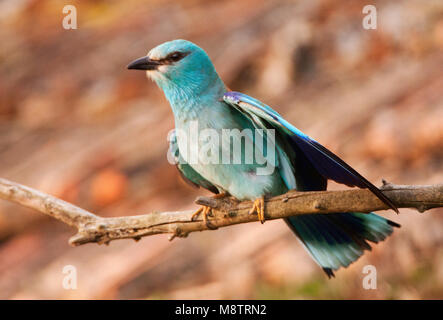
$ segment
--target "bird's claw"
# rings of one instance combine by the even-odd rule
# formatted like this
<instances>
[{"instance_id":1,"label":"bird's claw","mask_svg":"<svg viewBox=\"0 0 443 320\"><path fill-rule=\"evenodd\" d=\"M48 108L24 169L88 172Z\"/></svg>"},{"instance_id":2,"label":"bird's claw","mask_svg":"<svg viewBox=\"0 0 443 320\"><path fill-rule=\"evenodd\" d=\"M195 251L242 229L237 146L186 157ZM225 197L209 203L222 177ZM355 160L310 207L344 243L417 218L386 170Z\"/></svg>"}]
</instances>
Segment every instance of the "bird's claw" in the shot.
<instances>
[{"instance_id":1,"label":"bird's claw","mask_svg":"<svg viewBox=\"0 0 443 320\"><path fill-rule=\"evenodd\" d=\"M249 214L253 214L256 213L260 222L263 224L265 221L265 215L264 208L265 206L264 197L262 197L255 200L254 199L253 205L249 212Z\"/></svg>"},{"instance_id":2,"label":"bird's claw","mask_svg":"<svg viewBox=\"0 0 443 320\"><path fill-rule=\"evenodd\" d=\"M202 206L194 212L191 217L191 221L195 221L194 220L198 215L202 214L203 218L203 220L208 228L209 229L214 230L218 228L211 224L208 218L208 216L212 216L212 208L208 206Z\"/></svg>"}]
</instances>

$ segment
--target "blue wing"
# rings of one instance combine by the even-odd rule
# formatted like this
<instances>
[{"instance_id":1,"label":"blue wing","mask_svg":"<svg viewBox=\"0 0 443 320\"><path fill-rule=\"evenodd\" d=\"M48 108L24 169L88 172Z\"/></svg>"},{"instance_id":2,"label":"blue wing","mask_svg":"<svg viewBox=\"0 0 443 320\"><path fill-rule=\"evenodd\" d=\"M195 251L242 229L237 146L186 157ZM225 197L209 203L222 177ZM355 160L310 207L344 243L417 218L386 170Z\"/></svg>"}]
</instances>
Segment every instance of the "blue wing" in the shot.
<instances>
[{"instance_id":1,"label":"blue wing","mask_svg":"<svg viewBox=\"0 0 443 320\"><path fill-rule=\"evenodd\" d=\"M302 153L304 157L310 162L306 165L310 169L314 168L322 177L350 186L355 186L369 189L382 201L395 211L399 212L394 203L388 198L375 186L362 176L355 170L337 156L317 142L292 125L270 107L255 99L239 92L230 91L224 94L224 101L250 117L252 121L265 122L275 128L278 132L283 133L288 141L293 147L295 152ZM315 185L314 188L307 188L315 190Z\"/></svg>"},{"instance_id":2,"label":"blue wing","mask_svg":"<svg viewBox=\"0 0 443 320\"><path fill-rule=\"evenodd\" d=\"M178 170L183 180L192 186L197 187L202 187L216 194L220 193L219 192L218 188L210 182L204 178L197 172L183 159L181 155L178 147L176 134L174 129L169 138L169 149L168 151Z\"/></svg>"}]
</instances>

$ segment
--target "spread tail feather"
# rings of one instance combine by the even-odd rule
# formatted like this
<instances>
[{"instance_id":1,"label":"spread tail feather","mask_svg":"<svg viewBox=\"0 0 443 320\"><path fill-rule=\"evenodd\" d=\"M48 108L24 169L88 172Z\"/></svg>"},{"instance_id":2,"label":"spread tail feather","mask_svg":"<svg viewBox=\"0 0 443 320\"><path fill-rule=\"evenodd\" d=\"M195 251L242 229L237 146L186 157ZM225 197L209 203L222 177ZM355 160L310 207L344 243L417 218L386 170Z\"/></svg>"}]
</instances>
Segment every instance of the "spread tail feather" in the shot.
<instances>
[{"instance_id":1,"label":"spread tail feather","mask_svg":"<svg viewBox=\"0 0 443 320\"><path fill-rule=\"evenodd\" d=\"M293 231L299 238L313 258L323 269L329 278L334 276L333 272L341 267L346 267L356 260L363 254L364 250L372 250L368 241L376 243L383 240L393 232L393 227L400 227L400 225L373 213L366 214L362 213L336 213L330 214L301 215L284 219Z\"/></svg>"}]
</instances>

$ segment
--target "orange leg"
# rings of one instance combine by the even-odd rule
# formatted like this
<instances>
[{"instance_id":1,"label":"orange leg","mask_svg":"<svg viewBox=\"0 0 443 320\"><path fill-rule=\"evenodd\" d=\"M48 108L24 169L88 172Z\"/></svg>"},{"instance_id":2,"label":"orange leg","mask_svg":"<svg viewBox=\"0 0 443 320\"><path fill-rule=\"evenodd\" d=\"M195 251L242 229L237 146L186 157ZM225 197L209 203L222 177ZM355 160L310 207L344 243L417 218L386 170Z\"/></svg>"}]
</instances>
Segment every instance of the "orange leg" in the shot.
<instances>
[{"instance_id":1,"label":"orange leg","mask_svg":"<svg viewBox=\"0 0 443 320\"><path fill-rule=\"evenodd\" d=\"M203 217L203 220L208 228L211 229L218 229L212 225L209 221L208 216L209 215L211 214L212 208L207 206L202 206L194 212L191 217L191 221L193 221L195 217L197 217L201 213Z\"/></svg>"},{"instance_id":2,"label":"orange leg","mask_svg":"<svg viewBox=\"0 0 443 320\"><path fill-rule=\"evenodd\" d=\"M249 212L249 214L252 214L256 213L260 222L263 224L265 221L265 212L264 210L265 206L264 197L262 197L255 200L254 199L253 205Z\"/></svg>"},{"instance_id":3,"label":"orange leg","mask_svg":"<svg viewBox=\"0 0 443 320\"><path fill-rule=\"evenodd\" d=\"M212 215L212 208L207 206L202 206L194 212L191 217L191 221L193 221L198 215L202 214L203 216L203 220L209 229L218 229L212 225L207 217ZM230 196L229 195L229 194L222 192L223 193L216 194L211 197L215 199L219 199Z\"/></svg>"}]
</instances>

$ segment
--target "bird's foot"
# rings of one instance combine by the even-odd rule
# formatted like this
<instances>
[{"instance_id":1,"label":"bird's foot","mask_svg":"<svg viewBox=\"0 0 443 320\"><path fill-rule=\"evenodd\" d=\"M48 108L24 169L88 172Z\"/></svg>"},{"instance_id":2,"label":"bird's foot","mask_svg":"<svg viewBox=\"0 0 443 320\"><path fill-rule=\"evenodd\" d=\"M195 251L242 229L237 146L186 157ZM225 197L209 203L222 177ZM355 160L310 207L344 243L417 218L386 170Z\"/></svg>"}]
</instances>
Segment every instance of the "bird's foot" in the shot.
<instances>
[{"instance_id":1,"label":"bird's foot","mask_svg":"<svg viewBox=\"0 0 443 320\"><path fill-rule=\"evenodd\" d=\"M218 228L211 224L208 218L212 213L212 208L208 206L202 206L194 212L191 217L191 221L194 221L194 218L201 214L202 214L203 218L203 220L208 228L214 230Z\"/></svg>"},{"instance_id":2,"label":"bird's foot","mask_svg":"<svg viewBox=\"0 0 443 320\"><path fill-rule=\"evenodd\" d=\"M264 210L265 204L264 197L261 197L254 200L253 205L249 212L249 214L252 214L256 213L260 222L263 224L265 221L265 214Z\"/></svg>"}]
</instances>

